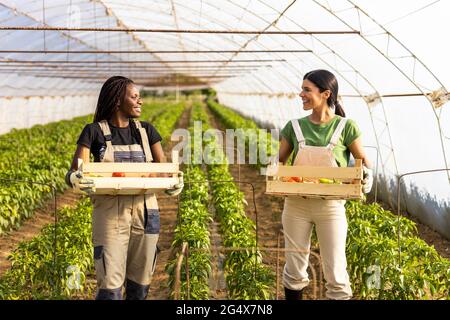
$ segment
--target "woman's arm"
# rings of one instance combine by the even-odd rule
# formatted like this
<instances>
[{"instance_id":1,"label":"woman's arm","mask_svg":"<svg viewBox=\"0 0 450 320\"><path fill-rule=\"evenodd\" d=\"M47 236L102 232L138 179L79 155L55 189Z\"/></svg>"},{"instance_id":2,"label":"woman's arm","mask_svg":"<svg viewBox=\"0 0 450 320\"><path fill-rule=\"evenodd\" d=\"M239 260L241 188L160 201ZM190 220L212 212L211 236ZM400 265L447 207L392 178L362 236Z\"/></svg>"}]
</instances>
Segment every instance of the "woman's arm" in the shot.
<instances>
[{"instance_id":1,"label":"woman's arm","mask_svg":"<svg viewBox=\"0 0 450 320\"><path fill-rule=\"evenodd\" d=\"M285 165L293 149L293 148L289 143L283 136L281 139L281 141L279 151L279 162L280 162L284 165Z\"/></svg>"},{"instance_id":2,"label":"woman's arm","mask_svg":"<svg viewBox=\"0 0 450 320\"><path fill-rule=\"evenodd\" d=\"M83 161L83 163L89 163L90 161L89 159L90 149L83 145L79 144L78 143L72 162L70 169L72 171L78 170L78 158L81 158Z\"/></svg>"},{"instance_id":3,"label":"woman's arm","mask_svg":"<svg viewBox=\"0 0 450 320\"><path fill-rule=\"evenodd\" d=\"M350 151L355 159L362 159L363 165L370 169L372 166L369 160L366 156L362 145L362 141L361 138L357 138L348 147Z\"/></svg>"},{"instance_id":4,"label":"woman's arm","mask_svg":"<svg viewBox=\"0 0 450 320\"><path fill-rule=\"evenodd\" d=\"M83 161L83 163L87 163L91 160L89 160L90 149L83 145L79 144L78 143L72 162L71 166L65 177L65 181L68 186L73 187L73 186L70 180L70 176L76 171L79 169L78 166L78 158L81 158Z\"/></svg>"},{"instance_id":5,"label":"woman's arm","mask_svg":"<svg viewBox=\"0 0 450 320\"><path fill-rule=\"evenodd\" d=\"M159 163L167 162L167 160L165 156L160 142L158 142L151 145L151 150L153 157L153 161L156 162L161 162Z\"/></svg>"}]
</instances>

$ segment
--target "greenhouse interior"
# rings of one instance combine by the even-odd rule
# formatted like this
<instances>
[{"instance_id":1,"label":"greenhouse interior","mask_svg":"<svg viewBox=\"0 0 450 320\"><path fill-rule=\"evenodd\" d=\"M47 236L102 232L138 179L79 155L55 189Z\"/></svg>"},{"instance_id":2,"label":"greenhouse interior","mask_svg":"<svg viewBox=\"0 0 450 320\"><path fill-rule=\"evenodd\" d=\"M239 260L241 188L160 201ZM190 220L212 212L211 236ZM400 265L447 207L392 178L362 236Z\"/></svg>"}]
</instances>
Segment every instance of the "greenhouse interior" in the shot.
<instances>
[{"instance_id":1,"label":"greenhouse interior","mask_svg":"<svg viewBox=\"0 0 450 320\"><path fill-rule=\"evenodd\" d=\"M0 247L0 300L83 300L108 299L185 300L450 300L450 71L446 34L450 27L450 0L375 1L363 0L148 0L0 0Z\"/></svg>"}]
</instances>

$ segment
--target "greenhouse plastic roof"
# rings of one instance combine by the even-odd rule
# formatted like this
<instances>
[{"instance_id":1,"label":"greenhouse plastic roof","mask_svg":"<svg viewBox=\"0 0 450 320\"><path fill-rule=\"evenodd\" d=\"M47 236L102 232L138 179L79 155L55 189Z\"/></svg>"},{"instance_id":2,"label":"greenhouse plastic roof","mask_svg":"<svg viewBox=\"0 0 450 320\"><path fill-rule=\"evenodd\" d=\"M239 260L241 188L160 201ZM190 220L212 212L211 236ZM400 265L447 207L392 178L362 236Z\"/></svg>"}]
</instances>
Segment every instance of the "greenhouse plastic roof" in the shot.
<instances>
[{"instance_id":1,"label":"greenhouse plastic roof","mask_svg":"<svg viewBox=\"0 0 450 320\"><path fill-rule=\"evenodd\" d=\"M314 68L329 68L341 77L341 95L402 94L427 93L442 89L450 80L446 66L444 34L439 31L448 30L449 23L445 16L450 8L448 1L373 1L320 0L310 1L265 1L259 0L237 1L220 0L210 1L97 1L55 0L22 1L0 0L0 19L2 27L41 27L141 29L151 30L156 32L134 32L51 30L1 30L0 35L2 70L7 76L3 80L9 87L2 95L16 95L29 89L36 93L47 94L46 89L62 89L78 94L92 89L91 82L100 83L112 72L120 72L136 79L136 83L166 86L164 79L174 74L182 74L189 77L178 81L213 83L220 90L267 94L295 94L298 90L299 81L304 72ZM235 50L239 52L165 53L81 53L78 51L215 51ZM195 30L259 32L251 34L188 33ZM8 50L37 50L60 51L60 53L9 53ZM304 50L310 52L244 52L251 50ZM13 61L48 61L40 64L10 63ZM184 33L157 32L162 29L188 31ZM339 34L316 34L315 32L355 32ZM288 32L314 32L311 34L282 34ZM218 75L232 78L209 78ZM201 74L209 77L193 79ZM277 32L277 34L263 34L263 32ZM195 63L181 62L195 59ZM218 67L212 70L205 65ZM30 78L23 77L29 74L35 75ZM169 60L182 61L173 64ZM62 62L50 64L52 60ZM20 67L25 70L19 74Z\"/></svg>"},{"instance_id":2,"label":"greenhouse plastic roof","mask_svg":"<svg viewBox=\"0 0 450 320\"><path fill-rule=\"evenodd\" d=\"M446 32L450 29L450 1L422 0L399 1L383 0L283 0L145 1L129 0L125 1L101 0L97 1L57 0L22 1L0 0L0 61L2 97L32 96L97 95L101 85L110 75L119 74L128 76L141 86L151 88L186 88L213 87L222 102L257 120L280 128L289 120L302 114L298 92L304 72L324 67L336 74L340 87L340 95L347 113L366 129L365 144L378 148L382 168L394 175L414 170L449 168L450 156L450 114L448 104L450 79ZM448 198L448 188L439 188L435 193ZM448 185L449 174L441 185Z\"/></svg>"}]
</instances>

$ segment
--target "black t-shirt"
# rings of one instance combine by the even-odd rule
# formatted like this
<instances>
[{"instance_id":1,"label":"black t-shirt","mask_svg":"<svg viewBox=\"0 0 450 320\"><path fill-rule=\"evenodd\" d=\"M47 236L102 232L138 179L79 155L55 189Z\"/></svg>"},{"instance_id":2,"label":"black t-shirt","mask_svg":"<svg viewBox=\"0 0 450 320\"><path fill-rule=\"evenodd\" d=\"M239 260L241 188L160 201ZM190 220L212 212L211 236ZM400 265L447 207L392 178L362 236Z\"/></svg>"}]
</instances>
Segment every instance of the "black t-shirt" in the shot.
<instances>
[{"instance_id":1,"label":"black t-shirt","mask_svg":"<svg viewBox=\"0 0 450 320\"><path fill-rule=\"evenodd\" d=\"M94 162L100 162L100 154L103 155L106 148L105 138L98 123L92 123L85 126L77 142L77 143L89 148L94 157ZM130 124L125 128L116 127L108 121L111 133L111 141L113 145L122 145L141 144L139 132L135 128L135 124ZM146 130L150 146L162 140L161 136L158 132L150 123L146 122L140 121L142 127Z\"/></svg>"}]
</instances>

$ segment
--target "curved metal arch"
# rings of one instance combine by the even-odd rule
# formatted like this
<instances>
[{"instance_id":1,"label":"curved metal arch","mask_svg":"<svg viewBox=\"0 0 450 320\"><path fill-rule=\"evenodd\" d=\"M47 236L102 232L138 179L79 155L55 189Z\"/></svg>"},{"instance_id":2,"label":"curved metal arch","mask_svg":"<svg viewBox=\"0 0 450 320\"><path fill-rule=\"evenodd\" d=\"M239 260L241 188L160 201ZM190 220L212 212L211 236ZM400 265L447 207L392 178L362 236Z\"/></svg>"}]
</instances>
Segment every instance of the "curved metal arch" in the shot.
<instances>
[{"instance_id":1,"label":"curved metal arch","mask_svg":"<svg viewBox=\"0 0 450 320\"><path fill-rule=\"evenodd\" d=\"M426 97L427 97L437 121L440 134L439 134L443 156L446 168L449 169L449 163L447 159L443 133L440 121L440 117L437 113L433 102L423 90L414 80L414 71L412 77L396 63L386 53L382 51L364 35L360 32L359 36L373 48L377 51L401 73L404 77ZM367 13L358 6L351 0L346 0L359 14L361 13L369 19L389 37L387 38L393 40L400 46L410 54L410 58L414 59L414 64L419 63L438 84L447 92L448 91L443 84L430 70L423 62L419 59L401 42L386 29ZM353 30L353 29L345 20L338 16L338 13L320 3L316 0L311 0L315 3L338 19L347 26ZM449 182L450 184L450 172L447 172Z\"/></svg>"},{"instance_id":2,"label":"curved metal arch","mask_svg":"<svg viewBox=\"0 0 450 320\"><path fill-rule=\"evenodd\" d=\"M206 14L202 14L202 16L203 20L206 16L208 18L207 20L215 23L218 25L222 26L227 29L232 29L232 26L221 21L217 22L218 21ZM225 36L221 36L222 40L235 44L238 46L241 44L234 40L231 40ZM177 6L184 8L186 10L193 11L191 12L197 13L197 11L196 11L190 7L178 3ZM192 25L194 26L198 25L196 23L183 17L184 18L179 18L179 19ZM130 5L129 7L137 9L146 9L146 7ZM210 3L203 3L217 10L221 9L217 7ZM259 45L263 48L268 49L270 49L269 48L260 44L257 45ZM233 15L227 12L230 16L234 17ZM211 48L204 45L203 46L203 47L207 48ZM194 43L197 45L196 41ZM258 57L257 54L256 57ZM226 58L226 56L223 57Z\"/></svg>"},{"instance_id":3,"label":"curved metal arch","mask_svg":"<svg viewBox=\"0 0 450 320\"><path fill-rule=\"evenodd\" d=\"M251 73L247 74L246 75L253 77L256 81L256 82L261 84L262 86L268 90L273 92L273 91L270 87L265 84L263 80L259 78L260 77L256 74ZM231 43L236 45L239 46L239 43L224 36L218 36L220 37L224 40ZM220 21L221 22L214 22L218 25L222 26L227 29L231 29L231 26ZM203 18L207 17L209 21L216 21L212 19L214 18L204 14L203 13L202 18ZM178 18L180 19L193 25L195 24L191 21L184 18ZM178 4L176 5L185 8L183 9L190 10L196 12L190 8L183 5ZM229 58L224 54L219 54L225 58ZM266 49L266 47L262 46L260 47L262 47ZM222 81L225 82L229 82L227 81ZM229 81L232 82L234 81Z\"/></svg>"},{"instance_id":4,"label":"curved metal arch","mask_svg":"<svg viewBox=\"0 0 450 320\"><path fill-rule=\"evenodd\" d=\"M98 42L96 47L86 41L89 39L74 36L69 33L71 32L67 32L59 31L59 33L52 33L52 38L55 34L55 38L58 34L68 39L68 41L73 40L81 44L86 47L94 49L99 49ZM25 12L24 12L17 8L12 8L4 4L2 4L4 7L12 11L14 10L17 13L31 20L36 22L41 23L39 20ZM110 53L109 56L113 57L113 60L123 60L123 57L115 55ZM134 40L128 32L127 36L133 40ZM120 38L123 36L121 35L116 35L116 37ZM143 43L138 43L138 45L141 45L141 48ZM36 41L41 41L41 39L37 39ZM109 20L109 16L105 15L104 17L108 17ZM88 2L85 3L88 4ZM64 54L61 55L64 56ZM110 18L113 19L115 18Z\"/></svg>"},{"instance_id":5,"label":"curved metal arch","mask_svg":"<svg viewBox=\"0 0 450 320\"><path fill-rule=\"evenodd\" d=\"M74 38L80 41L82 39L76 38ZM230 28L230 26L227 26L227 28ZM262 83L263 83L263 81L259 81ZM37 19L31 18L35 20ZM212 20L210 21L214 21L216 20ZM111 10L110 10L111 12L113 11ZM255 75L252 76L255 77ZM88 45L90 44L85 44Z\"/></svg>"},{"instance_id":6,"label":"curved metal arch","mask_svg":"<svg viewBox=\"0 0 450 320\"><path fill-rule=\"evenodd\" d=\"M271 92L273 92L272 88L265 83L258 75L253 73L250 73L247 75L252 77L265 88ZM238 46L240 46L240 44L236 41L223 36L221 36L221 38ZM214 22L218 25L222 26L227 29L232 29L232 26L231 26L220 21L221 22ZM179 4L176 5L184 8L184 9L192 11L196 13L198 13L196 11L189 7ZM209 21L215 21L213 18L206 14L202 14L202 16L203 20L206 16L207 17ZM194 23L184 18L179 18L184 21L185 21L194 25ZM218 10L220 8L218 8L214 6L209 3L204 3ZM262 48L267 49L269 49L267 47L260 44L259 44ZM225 55L221 54L224 58L228 58ZM280 76L284 75L280 73ZM228 81L223 81L226 82L230 82ZM231 13L230 16L232 16Z\"/></svg>"},{"instance_id":7,"label":"curved metal arch","mask_svg":"<svg viewBox=\"0 0 450 320\"><path fill-rule=\"evenodd\" d=\"M4 7L8 10L13 11L17 14L30 20L39 23L43 23L43 22L33 16L28 12L23 11L16 7L13 8L6 5L7 4L0 3L0 5ZM58 31L56 32L52 32L52 35L57 35L57 34L61 35L66 38L73 40L86 47L95 49L96 47L93 46L78 37L75 37L68 32L62 31ZM34 39L37 41L41 41L41 39ZM1 38L6 35L2 35L4 36L0 36L0 40L2 39ZM12 32L9 32L5 33L7 35Z\"/></svg>"},{"instance_id":8,"label":"curved metal arch","mask_svg":"<svg viewBox=\"0 0 450 320\"><path fill-rule=\"evenodd\" d=\"M247 12L253 15L264 22L265 23L269 23L271 26L273 22L268 21L255 14L255 13L248 10L248 9L234 3L235 2L229 1L231 4L246 12ZM285 79L285 83L287 84L291 83L294 88L297 84L292 82L291 79L287 78L284 74L285 73L278 72L278 70L274 70L274 73L280 76L280 78ZM262 44L261 43L255 42L258 45L263 48L267 49L269 48ZM216 6L215 6L210 3L207 4L217 10L221 9ZM297 67L286 61L286 64L290 66L294 69ZM286 71L290 72L294 75L296 75L293 71L291 72L291 69L286 67ZM275 53L271 54L275 56L281 58L280 54ZM303 48L307 48L302 43L298 42ZM275 43L279 43L278 40L274 41L274 39L271 40L275 42ZM254 27L252 24L248 24L249 26ZM242 46L240 43L239 46L242 50ZM274 92L273 91L272 88L270 91ZM230 14L230 16L234 16L232 15ZM298 59L302 61L304 60ZM250 41L252 40L251 38Z\"/></svg>"},{"instance_id":9,"label":"curved metal arch","mask_svg":"<svg viewBox=\"0 0 450 320\"><path fill-rule=\"evenodd\" d=\"M110 7L106 5L103 0L98 0L105 8L109 13L110 11L111 16L115 18L118 23L118 24L122 24L123 26L127 26L126 25L114 12ZM129 34L131 35L132 33L132 37L131 38L136 41L146 50L150 50L150 49L145 41L141 40L136 34L130 32ZM166 64L166 65L170 70L170 66L163 62L159 55L152 53L152 54L156 59L161 61L162 64Z\"/></svg>"},{"instance_id":10,"label":"curved metal arch","mask_svg":"<svg viewBox=\"0 0 450 320\"><path fill-rule=\"evenodd\" d=\"M208 21L212 21L218 25L222 26L227 29L232 29L232 26L222 22L223 21L217 22L218 21L206 14L202 14L203 19L207 18ZM241 44L236 41L223 36L220 36L222 39L235 45L240 46L240 45ZM193 11L191 12L198 13L195 10L187 6L178 3L177 6L184 8L186 10ZM178 19L181 20L190 24L195 25L196 25L194 22L187 19L183 17ZM144 7L132 5L128 7L139 9L147 9ZM220 9L216 7L209 3L205 3L205 4L210 6L218 10ZM264 84L263 86L272 92L274 91L268 86ZM252 77L256 78L259 77L255 74L251 73ZM261 83L265 82L260 79L256 80ZM267 49L267 47L260 45L263 48ZM223 58L228 58L228 57L222 54L221 55L225 57ZM228 14L232 17L234 15ZM203 46L203 47L208 48L210 47ZM280 76L284 75L280 73ZM188 39L184 39L185 41Z\"/></svg>"},{"instance_id":11,"label":"curved metal arch","mask_svg":"<svg viewBox=\"0 0 450 320\"><path fill-rule=\"evenodd\" d=\"M61 31L60 31L56 33L50 33L53 35L50 37L58 37L56 36L61 35L64 37L68 39L73 40L82 45L88 48L95 49L99 49L95 47L94 47L88 43L87 43L83 40L77 37L75 37L69 33ZM13 11L17 14L30 20L30 21L34 21L39 23L42 22L38 20L34 17L25 12L24 12L17 8L12 8L4 4L0 4L8 10ZM40 41L43 39L36 39L34 41ZM110 56L114 56L111 53Z\"/></svg>"},{"instance_id":12,"label":"curved metal arch","mask_svg":"<svg viewBox=\"0 0 450 320\"><path fill-rule=\"evenodd\" d=\"M143 7L135 6L128 6L130 7L140 9L138 8L144 9ZM186 19L181 19L183 20L194 25L194 23ZM125 25L121 19L115 15L113 16L117 17L115 18L120 20L123 25ZM145 46L146 41L144 40L139 40L142 41ZM108 7L108 8L112 13L113 11L114 10ZM186 7L182 6L186 9L191 9L188 7ZM230 28L230 26L226 25L224 25L228 28ZM189 39L185 39L185 41L187 40L191 41ZM136 37L135 34L134 37ZM210 20L213 21L215 20ZM237 44L236 41L235 43ZM229 40L228 38L227 40ZM233 42L232 40L231 42Z\"/></svg>"},{"instance_id":13,"label":"curved metal arch","mask_svg":"<svg viewBox=\"0 0 450 320\"><path fill-rule=\"evenodd\" d=\"M285 80L283 82L287 84L287 85L291 84L292 87L295 87L297 84L293 82L290 78L286 77L286 75L280 71L275 69L273 72L280 80L283 79ZM238 8L250 13L263 21L263 22L272 24L272 22L263 19L252 12L241 6L237 5L229 0L230 4L231 3L235 6L239 7ZM296 76L297 74L292 70L297 68L296 67L296 66L288 62L284 63L288 65L292 68L285 67L287 73L292 73L292 75ZM269 89L269 92L275 93L273 89L266 85L265 82L260 80L257 76L257 74L252 74L253 78L258 78L257 81L261 83L265 87ZM215 6L210 3L207 4L217 10L221 9ZM263 48L267 48L266 46L260 43L256 42L256 44ZM281 56L277 54L272 54L278 57L282 57ZM298 42L303 47L304 47L302 43ZM228 25L227 28L231 28ZM241 47L242 49L242 45L238 45ZM250 23L249 25L253 27ZM279 41L275 41L273 42L277 42Z\"/></svg>"},{"instance_id":14,"label":"curved metal arch","mask_svg":"<svg viewBox=\"0 0 450 320\"><path fill-rule=\"evenodd\" d=\"M257 15L253 12L248 10L245 8L237 4L230 0L229 2L231 3L240 9L241 9L262 20L266 23L270 23L270 21L268 21ZM289 73L293 70L291 69L297 69L297 66L292 64L288 62L287 60L285 64L290 66L292 68L286 68ZM294 41L301 45L302 47L306 48L308 48L295 38L290 35L286 35L289 37ZM278 13L280 13L275 9L263 2L259 1L260 2L268 7ZM313 52L312 52L314 56L315 56L321 60L321 61L325 62L324 60L320 58L321 57ZM308 64L307 62L296 56L300 61L306 65ZM279 29L277 30L283 31L275 25L274 24L274 28ZM292 86L294 87L298 84L292 82ZM291 83L290 79L287 79L287 83ZM291 72L295 75L297 75L297 73ZM272 41L277 42L273 38ZM346 79L343 75L342 78ZM300 28L301 26L297 24ZM283 77L283 74L280 75Z\"/></svg>"}]
</instances>

